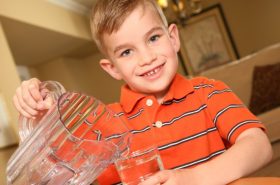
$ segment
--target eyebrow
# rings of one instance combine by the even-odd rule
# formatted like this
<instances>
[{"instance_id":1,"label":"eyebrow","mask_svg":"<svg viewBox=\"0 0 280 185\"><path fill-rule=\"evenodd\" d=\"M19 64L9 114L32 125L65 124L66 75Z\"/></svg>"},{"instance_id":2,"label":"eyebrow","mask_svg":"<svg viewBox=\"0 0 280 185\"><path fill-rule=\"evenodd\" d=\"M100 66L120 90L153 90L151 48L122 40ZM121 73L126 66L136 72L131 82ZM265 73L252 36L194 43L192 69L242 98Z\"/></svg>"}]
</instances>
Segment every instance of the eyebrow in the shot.
<instances>
[{"instance_id":1,"label":"eyebrow","mask_svg":"<svg viewBox=\"0 0 280 185\"><path fill-rule=\"evenodd\" d=\"M163 30L164 29L160 26L156 26L158 27L155 27L150 30L146 33L145 32L145 37L147 37L152 33L159 30ZM114 53L116 53L120 50L127 47L129 45L127 44L123 44L118 46L114 49Z\"/></svg>"}]
</instances>

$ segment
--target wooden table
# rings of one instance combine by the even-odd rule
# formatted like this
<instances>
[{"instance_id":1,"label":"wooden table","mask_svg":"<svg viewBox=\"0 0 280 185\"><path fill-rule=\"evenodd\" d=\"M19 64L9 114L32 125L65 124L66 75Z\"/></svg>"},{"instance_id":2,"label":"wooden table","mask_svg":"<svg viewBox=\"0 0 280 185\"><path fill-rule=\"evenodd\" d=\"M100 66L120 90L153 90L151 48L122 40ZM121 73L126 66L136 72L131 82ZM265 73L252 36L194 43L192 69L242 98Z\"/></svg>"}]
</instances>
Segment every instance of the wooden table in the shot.
<instances>
[{"instance_id":1,"label":"wooden table","mask_svg":"<svg viewBox=\"0 0 280 185\"><path fill-rule=\"evenodd\" d=\"M249 177L247 178L242 178L235 181L229 184L230 185L280 185L280 177Z\"/></svg>"}]
</instances>

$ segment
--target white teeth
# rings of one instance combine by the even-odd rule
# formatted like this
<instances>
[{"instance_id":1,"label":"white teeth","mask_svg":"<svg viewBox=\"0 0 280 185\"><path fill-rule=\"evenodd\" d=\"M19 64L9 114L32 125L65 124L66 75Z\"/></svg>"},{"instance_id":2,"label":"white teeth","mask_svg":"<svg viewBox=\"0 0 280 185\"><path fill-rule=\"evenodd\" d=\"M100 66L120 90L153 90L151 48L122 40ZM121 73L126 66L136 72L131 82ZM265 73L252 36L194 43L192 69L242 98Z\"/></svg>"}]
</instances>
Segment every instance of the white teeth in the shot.
<instances>
[{"instance_id":1,"label":"white teeth","mask_svg":"<svg viewBox=\"0 0 280 185\"><path fill-rule=\"evenodd\" d=\"M159 68L157 68L143 75L146 76L150 76L158 72L159 70Z\"/></svg>"}]
</instances>

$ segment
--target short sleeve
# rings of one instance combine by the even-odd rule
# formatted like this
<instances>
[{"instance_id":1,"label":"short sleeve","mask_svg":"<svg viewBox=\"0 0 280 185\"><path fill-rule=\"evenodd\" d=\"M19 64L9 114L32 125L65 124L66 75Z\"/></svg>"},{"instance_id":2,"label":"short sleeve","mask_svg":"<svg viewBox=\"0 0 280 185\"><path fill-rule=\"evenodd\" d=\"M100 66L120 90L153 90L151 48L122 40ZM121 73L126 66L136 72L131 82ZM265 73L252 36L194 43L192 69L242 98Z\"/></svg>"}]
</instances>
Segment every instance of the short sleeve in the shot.
<instances>
[{"instance_id":1,"label":"short sleeve","mask_svg":"<svg viewBox=\"0 0 280 185\"><path fill-rule=\"evenodd\" d=\"M250 128L260 128L266 130L264 126L258 118L252 113L250 111L238 97L234 93L230 88L221 81L211 80L210 82L212 86L207 93L207 97L206 98L208 110L215 126L223 139L231 144L234 144L238 136L244 131Z\"/></svg>"}]
</instances>

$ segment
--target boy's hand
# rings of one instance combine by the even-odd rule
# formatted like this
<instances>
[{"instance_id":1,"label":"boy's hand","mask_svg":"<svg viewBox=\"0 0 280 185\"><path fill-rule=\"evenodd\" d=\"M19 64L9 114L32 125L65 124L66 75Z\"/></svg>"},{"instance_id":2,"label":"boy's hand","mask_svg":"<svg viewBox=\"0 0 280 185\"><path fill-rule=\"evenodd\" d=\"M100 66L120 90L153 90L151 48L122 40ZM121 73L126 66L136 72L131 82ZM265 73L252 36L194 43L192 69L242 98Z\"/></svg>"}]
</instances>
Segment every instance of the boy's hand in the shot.
<instances>
[{"instance_id":1,"label":"boy's hand","mask_svg":"<svg viewBox=\"0 0 280 185\"><path fill-rule=\"evenodd\" d=\"M51 104L52 103L50 99L46 98L47 93L47 89L40 89L39 85L40 85L41 82L37 79L36 78L32 78L32 79L25 81L22 82L20 86L16 89L16 93L13 98L13 102L15 106L19 113L28 118L35 118L38 114L38 112L49 108Z\"/></svg>"},{"instance_id":2,"label":"boy's hand","mask_svg":"<svg viewBox=\"0 0 280 185\"><path fill-rule=\"evenodd\" d=\"M198 178L199 175L197 174L195 169L193 168L194 169L175 170L165 170L158 172L150 177L146 180L143 182L139 184L142 185L201 185L206 184L201 181L198 179L203 180L203 178Z\"/></svg>"}]
</instances>

